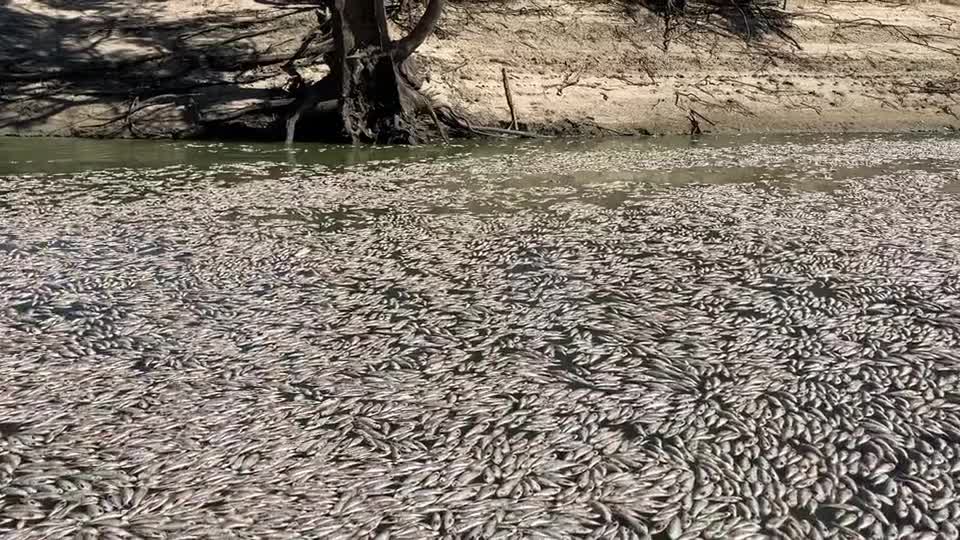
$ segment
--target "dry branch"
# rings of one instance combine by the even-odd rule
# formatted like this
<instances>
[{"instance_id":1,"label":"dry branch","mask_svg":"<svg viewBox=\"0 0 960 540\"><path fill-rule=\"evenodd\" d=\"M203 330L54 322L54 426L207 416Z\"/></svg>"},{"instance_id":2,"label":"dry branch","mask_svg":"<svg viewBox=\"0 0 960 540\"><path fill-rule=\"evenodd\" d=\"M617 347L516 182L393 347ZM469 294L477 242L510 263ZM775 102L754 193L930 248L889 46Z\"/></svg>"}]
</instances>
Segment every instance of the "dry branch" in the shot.
<instances>
[{"instance_id":1,"label":"dry branch","mask_svg":"<svg viewBox=\"0 0 960 540\"><path fill-rule=\"evenodd\" d=\"M506 68L502 68L502 77L505 95L511 117L510 129L515 130L518 128L518 123L516 111L514 104L509 78Z\"/></svg>"}]
</instances>

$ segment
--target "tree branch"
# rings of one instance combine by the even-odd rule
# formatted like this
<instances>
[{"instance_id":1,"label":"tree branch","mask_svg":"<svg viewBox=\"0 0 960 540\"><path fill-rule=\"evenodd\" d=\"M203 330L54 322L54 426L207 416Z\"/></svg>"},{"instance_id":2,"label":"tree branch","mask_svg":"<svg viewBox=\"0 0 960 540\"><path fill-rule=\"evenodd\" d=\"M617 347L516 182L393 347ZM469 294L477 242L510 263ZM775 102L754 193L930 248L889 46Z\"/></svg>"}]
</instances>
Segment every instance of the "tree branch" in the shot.
<instances>
[{"instance_id":1,"label":"tree branch","mask_svg":"<svg viewBox=\"0 0 960 540\"><path fill-rule=\"evenodd\" d=\"M411 32L406 36L395 43L392 51L394 58L397 62L401 62L407 59L433 32L442 14L445 0L430 0L423 15Z\"/></svg>"}]
</instances>

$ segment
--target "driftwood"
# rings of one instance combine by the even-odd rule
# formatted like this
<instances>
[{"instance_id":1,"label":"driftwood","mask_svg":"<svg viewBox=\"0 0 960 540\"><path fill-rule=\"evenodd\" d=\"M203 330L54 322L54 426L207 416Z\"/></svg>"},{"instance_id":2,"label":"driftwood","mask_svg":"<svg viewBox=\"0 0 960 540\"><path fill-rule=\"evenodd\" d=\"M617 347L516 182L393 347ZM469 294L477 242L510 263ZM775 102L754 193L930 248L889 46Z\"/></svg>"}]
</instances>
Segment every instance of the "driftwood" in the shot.
<instances>
[{"instance_id":1,"label":"driftwood","mask_svg":"<svg viewBox=\"0 0 960 540\"><path fill-rule=\"evenodd\" d=\"M477 126L470 128L476 133L490 135L502 135L513 136L523 138L542 138L542 135L529 131L481 126Z\"/></svg>"}]
</instances>

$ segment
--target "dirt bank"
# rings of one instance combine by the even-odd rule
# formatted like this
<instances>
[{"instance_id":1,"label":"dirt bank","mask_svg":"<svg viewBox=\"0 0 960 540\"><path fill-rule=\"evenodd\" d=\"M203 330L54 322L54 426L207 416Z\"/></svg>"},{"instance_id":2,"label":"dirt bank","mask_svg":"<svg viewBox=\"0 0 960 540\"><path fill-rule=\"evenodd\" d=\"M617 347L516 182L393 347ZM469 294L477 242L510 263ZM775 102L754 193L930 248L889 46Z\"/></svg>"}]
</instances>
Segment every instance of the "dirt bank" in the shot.
<instances>
[{"instance_id":1,"label":"dirt bank","mask_svg":"<svg viewBox=\"0 0 960 540\"><path fill-rule=\"evenodd\" d=\"M514 99L524 121L553 124L566 120L589 121L617 129L645 128L653 132L688 131L691 109L704 130L729 131L911 130L960 126L960 77L960 6L931 2L902 5L874 3L828 4L790 1L787 10L797 15L790 30L796 45L771 35L758 47L748 47L743 40L702 38L672 43L666 53L662 47L662 21L644 12L631 21L617 6L588 7L568 2L553 2L554 13L479 18L483 23L449 17L459 22L455 39L435 41L428 51L439 87L474 114L502 120L508 117L501 82L501 67L506 67L512 79Z\"/></svg>"},{"instance_id":2,"label":"dirt bank","mask_svg":"<svg viewBox=\"0 0 960 540\"><path fill-rule=\"evenodd\" d=\"M520 123L539 129L576 131L595 125L598 131L672 133L689 131L694 122L705 131L788 131L927 130L960 127L960 5L942 2L890 3L884 2L832 3L788 1L788 36L728 32L727 36L691 33L672 40L664 51L663 20L644 9L573 0L528 0L510 3L484 2L449 6L440 33L421 48L421 62L427 74L425 89L438 101L460 107L480 124L496 125L510 120L501 74L506 67ZM281 66L299 47L313 16L310 11L281 10L263 0L172 0L160 3L126 0L70 2L51 0L0 0L0 133L15 135L62 135L112 137L177 137L242 134L244 129L267 128L276 122L276 113L248 114L269 105L281 108L288 98L279 90L288 79Z\"/></svg>"}]
</instances>

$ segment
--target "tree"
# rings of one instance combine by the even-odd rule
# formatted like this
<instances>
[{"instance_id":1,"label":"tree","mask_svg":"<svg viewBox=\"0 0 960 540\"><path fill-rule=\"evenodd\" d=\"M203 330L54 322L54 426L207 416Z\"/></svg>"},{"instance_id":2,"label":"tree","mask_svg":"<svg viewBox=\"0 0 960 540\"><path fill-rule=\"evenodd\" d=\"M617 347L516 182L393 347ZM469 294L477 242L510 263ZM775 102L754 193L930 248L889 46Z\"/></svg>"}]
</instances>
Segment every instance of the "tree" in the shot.
<instances>
[{"instance_id":1,"label":"tree","mask_svg":"<svg viewBox=\"0 0 960 540\"><path fill-rule=\"evenodd\" d=\"M296 125L305 114L321 111L336 111L336 119L340 133L351 142L412 143L422 138L423 127L417 118L427 112L439 128L439 120L429 101L419 90L408 64L411 55L432 34L443 10L445 0L429 0L423 15L407 36L394 41L389 38L385 0L326 0L332 38L332 49L326 60L330 68L328 76L316 83L295 85L300 95L286 121L286 137L288 142L294 141Z\"/></svg>"}]
</instances>

